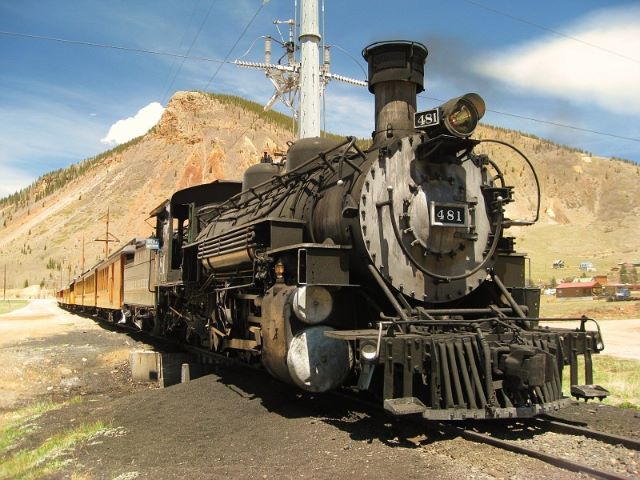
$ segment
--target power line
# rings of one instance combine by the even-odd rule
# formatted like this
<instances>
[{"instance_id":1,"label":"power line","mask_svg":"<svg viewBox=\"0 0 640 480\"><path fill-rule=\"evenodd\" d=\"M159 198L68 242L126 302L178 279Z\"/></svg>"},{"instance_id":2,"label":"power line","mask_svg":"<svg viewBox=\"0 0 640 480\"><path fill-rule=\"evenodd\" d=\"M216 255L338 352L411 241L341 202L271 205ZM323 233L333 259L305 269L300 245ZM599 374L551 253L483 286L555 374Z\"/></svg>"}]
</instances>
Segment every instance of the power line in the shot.
<instances>
[{"instance_id":1,"label":"power line","mask_svg":"<svg viewBox=\"0 0 640 480\"><path fill-rule=\"evenodd\" d=\"M233 45L230 49L227 54L205 86L203 90L206 91L215 78L219 72L223 64L228 63L228 60L232 52L241 40L255 19L264 7L271 0L262 0L260 5L239 36Z\"/></svg>"},{"instance_id":2,"label":"power line","mask_svg":"<svg viewBox=\"0 0 640 480\"><path fill-rule=\"evenodd\" d=\"M199 7L202 0L197 0L194 4L186 27L180 39L180 43L177 51L182 51L184 45L186 40L192 24L194 20ZM164 103L164 98L168 89L167 87L171 79L178 59L173 59L170 69L166 79L163 83L163 85L161 89L162 93L162 97L163 101L160 103ZM185 53L188 54L189 52Z\"/></svg>"},{"instance_id":3,"label":"power line","mask_svg":"<svg viewBox=\"0 0 640 480\"><path fill-rule=\"evenodd\" d=\"M0 35L22 38L50 41L64 44L79 45L100 48L110 49L161 56L194 60L203 61L220 64L225 63L233 63L204 57L196 57L168 52L164 52L146 49L99 43L45 36L6 31L0 31Z\"/></svg>"},{"instance_id":4,"label":"power line","mask_svg":"<svg viewBox=\"0 0 640 480\"><path fill-rule=\"evenodd\" d=\"M564 38L569 39L582 44L605 52L636 63L640 63L640 60L628 56L601 46L594 44L573 36L564 33L526 19L507 13L473 0L461 0L467 3L494 13L543 30Z\"/></svg>"},{"instance_id":5,"label":"power line","mask_svg":"<svg viewBox=\"0 0 640 480\"><path fill-rule=\"evenodd\" d=\"M331 48L336 48L341 51L355 62L362 72L364 76L364 78L367 78L367 73L357 58L353 56L350 52L340 46L335 44L331 44Z\"/></svg>"},{"instance_id":6,"label":"power line","mask_svg":"<svg viewBox=\"0 0 640 480\"><path fill-rule=\"evenodd\" d=\"M606 132L598 131L580 127L568 124L526 116L512 113L488 109L485 111L497 114L531 121L539 123L561 127L583 132L588 133L636 142L640 142L640 138L628 137ZM419 97L440 102L444 102L445 100L418 94Z\"/></svg>"},{"instance_id":7,"label":"power line","mask_svg":"<svg viewBox=\"0 0 640 480\"><path fill-rule=\"evenodd\" d=\"M185 55L189 56L208 18L215 3L215 0L210 0L210 4L208 9L206 13L201 22L197 32L192 41ZM175 81L180 73L186 59L187 58L183 58L168 87L163 93L162 102L164 104L167 95L170 93Z\"/></svg>"},{"instance_id":8,"label":"power line","mask_svg":"<svg viewBox=\"0 0 640 480\"><path fill-rule=\"evenodd\" d=\"M247 30L264 5L263 3L242 33L223 61L206 57L196 57L188 55L131 47L76 40L6 31L0 31L0 35L23 38L56 42L64 44L77 45L147 54L158 56L164 56L176 58L210 62L219 64L218 68L207 84L205 90L214 79L223 64L234 64L228 61L230 54ZM499 111L488 109L487 111L501 115L517 118L579 131L631 141L640 142L640 138L628 137L584 128L552 121L506 112ZM429 97L424 95L418 95L420 97L440 102L444 102L445 100L433 97Z\"/></svg>"}]
</instances>

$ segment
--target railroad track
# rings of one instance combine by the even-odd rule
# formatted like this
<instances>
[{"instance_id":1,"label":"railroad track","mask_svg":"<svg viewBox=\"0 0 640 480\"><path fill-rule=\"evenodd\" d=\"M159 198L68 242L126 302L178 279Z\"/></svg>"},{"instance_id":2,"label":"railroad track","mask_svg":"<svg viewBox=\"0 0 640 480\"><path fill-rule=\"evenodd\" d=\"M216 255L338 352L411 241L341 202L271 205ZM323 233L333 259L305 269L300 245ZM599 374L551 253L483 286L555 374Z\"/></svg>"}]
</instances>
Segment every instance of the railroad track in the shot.
<instances>
[{"instance_id":1,"label":"railroad track","mask_svg":"<svg viewBox=\"0 0 640 480\"><path fill-rule=\"evenodd\" d=\"M640 452L640 441L635 439L593 430L585 427L565 422L549 416L541 416L527 421L519 420L515 422L501 421L497 424L482 422L450 423L442 422L426 422L430 426L436 426L454 436L458 436L470 441L489 445L505 450L537 459L562 469L574 472L583 473L599 479L616 480L631 480L633 477L601 469L585 462L581 462L550 453L524 445L517 439L519 431L529 430L529 437L550 432L566 435L579 436L610 445L620 446L632 452ZM229 366L240 366L253 369L257 367L219 353L171 340L166 337L156 337L128 325L116 324L93 317L109 329L123 331L157 346L172 347L191 353L198 362L204 364L221 364ZM330 393L342 401L347 400L360 406L364 411L380 413L384 411L380 405L343 391ZM517 438L500 438L508 436ZM402 420L414 421L407 418Z\"/></svg>"},{"instance_id":2,"label":"railroad track","mask_svg":"<svg viewBox=\"0 0 640 480\"><path fill-rule=\"evenodd\" d=\"M468 425L460 426L448 424L446 428L453 432L457 432L461 437L473 442L487 444L505 450L535 458L557 467L573 472L584 473L599 479L622 480L629 480L635 477L603 469L586 461L579 461L559 455L547 452L539 448L532 448L530 444L539 443L534 441L522 441L522 437L526 437L528 432L533 440L537 435L552 432L564 435L578 436L609 445L628 450L630 457L640 450L640 441L630 438L598 431L568 423L549 417L541 417L525 422L519 421L516 433L513 429L503 432L498 432L499 428L487 428L487 426ZM502 427L512 426L515 424L506 424Z\"/></svg>"}]
</instances>

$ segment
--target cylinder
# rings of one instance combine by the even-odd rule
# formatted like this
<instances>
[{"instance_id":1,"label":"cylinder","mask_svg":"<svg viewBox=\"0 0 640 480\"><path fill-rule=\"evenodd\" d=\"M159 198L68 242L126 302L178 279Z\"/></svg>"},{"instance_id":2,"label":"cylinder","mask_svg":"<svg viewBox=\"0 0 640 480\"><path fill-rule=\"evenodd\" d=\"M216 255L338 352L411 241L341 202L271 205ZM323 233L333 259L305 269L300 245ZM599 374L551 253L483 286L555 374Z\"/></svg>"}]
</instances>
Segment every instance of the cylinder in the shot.
<instances>
[{"instance_id":1,"label":"cylinder","mask_svg":"<svg viewBox=\"0 0 640 480\"><path fill-rule=\"evenodd\" d=\"M424 65L428 52L425 46L419 43L406 41L382 42L371 44L363 50L363 56L368 63L368 79L370 92L375 93L375 129L373 137L374 145L379 145L389 138L398 138L414 131L414 117L416 110L416 95L424 90Z\"/></svg>"}]
</instances>

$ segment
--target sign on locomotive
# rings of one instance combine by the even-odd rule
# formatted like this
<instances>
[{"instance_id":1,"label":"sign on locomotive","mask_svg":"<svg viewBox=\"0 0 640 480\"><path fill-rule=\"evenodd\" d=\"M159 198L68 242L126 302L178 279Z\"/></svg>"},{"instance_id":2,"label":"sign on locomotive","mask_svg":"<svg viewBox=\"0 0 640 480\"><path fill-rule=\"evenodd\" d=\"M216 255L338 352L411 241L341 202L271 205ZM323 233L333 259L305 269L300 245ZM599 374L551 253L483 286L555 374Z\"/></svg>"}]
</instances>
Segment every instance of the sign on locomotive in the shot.
<instances>
[{"instance_id":1,"label":"sign on locomotive","mask_svg":"<svg viewBox=\"0 0 640 480\"><path fill-rule=\"evenodd\" d=\"M369 90L375 94L375 128L372 147L363 152L352 137L338 143L322 138L303 139L291 145L284 164L260 163L247 169L242 183L222 180L181 190L152 212L156 220L155 238L134 240L58 293L61 305L96 310L110 318L130 323L159 335L173 335L187 342L263 365L271 375L308 391L322 392L343 387L369 391L394 415L416 414L429 419L526 417L555 410L568 403L562 388L562 368L571 368L571 394L585 398L605 396L607 392L594 385L578 385L578 356L583 356L585 384L592 384L591 356L604 348L599 331L586 330L584 316L575 330L538 327L540 289L525 285L525 256L514 249L514 240L504 233L511 226L531 223L506 219L504 206L513 201L513 190L494 161L473 151L479 141L470 138L486 107L477 93L452 99L436 109L416 114L416 95L422 91L427 48L417 42L374 43L362 51L369 67Z\"/></svg>"}]
</instances>

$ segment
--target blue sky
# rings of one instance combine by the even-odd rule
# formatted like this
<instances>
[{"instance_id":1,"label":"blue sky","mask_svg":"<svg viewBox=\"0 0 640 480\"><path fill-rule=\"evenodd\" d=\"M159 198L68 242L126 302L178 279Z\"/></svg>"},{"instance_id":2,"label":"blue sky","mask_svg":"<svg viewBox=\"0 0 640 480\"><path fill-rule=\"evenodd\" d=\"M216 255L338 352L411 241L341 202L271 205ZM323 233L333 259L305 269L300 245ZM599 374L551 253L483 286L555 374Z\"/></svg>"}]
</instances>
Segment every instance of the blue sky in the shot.
<instances>
[{"instance_id":1,"label":"blue sky","mask_svg":"<svg viewBox=\"0 0 640 480\"><path fill-rule=\"evenodd\" d=\"M175 91L197 89L234 94L265 104L274 90L262 73L225 64L210 82L219 65L215 62L189 59L62 43L7 35L11 32L178 54L188 54L220 61L225 58L263 61L262 35L278 35L272 20L293 18L293 1L229 0L114 0L0 1L0 92L0 197L13 192L45 172L68 165L106 149L149 126ZM363 79L366 66L359 53L365 45L378 40L403 39L424 42L430 51L426 69L426 91L419 97L419 108L429 108L448 98L475 90L487 101L486 123L517 129L606 156L617 156L640 162L640 5L637 1L566 0L562 1L423 0L386 2L325 0L325 41L332 46L332 72ZM326 95L326 128L337 133L368 136L373 128L373 98L367 89L331 82ZM569 125L630 138L634 140L594 134L496 113L501 112ZM241 39L240 34L259 11Z\"/></svg>"}]
</instances>

